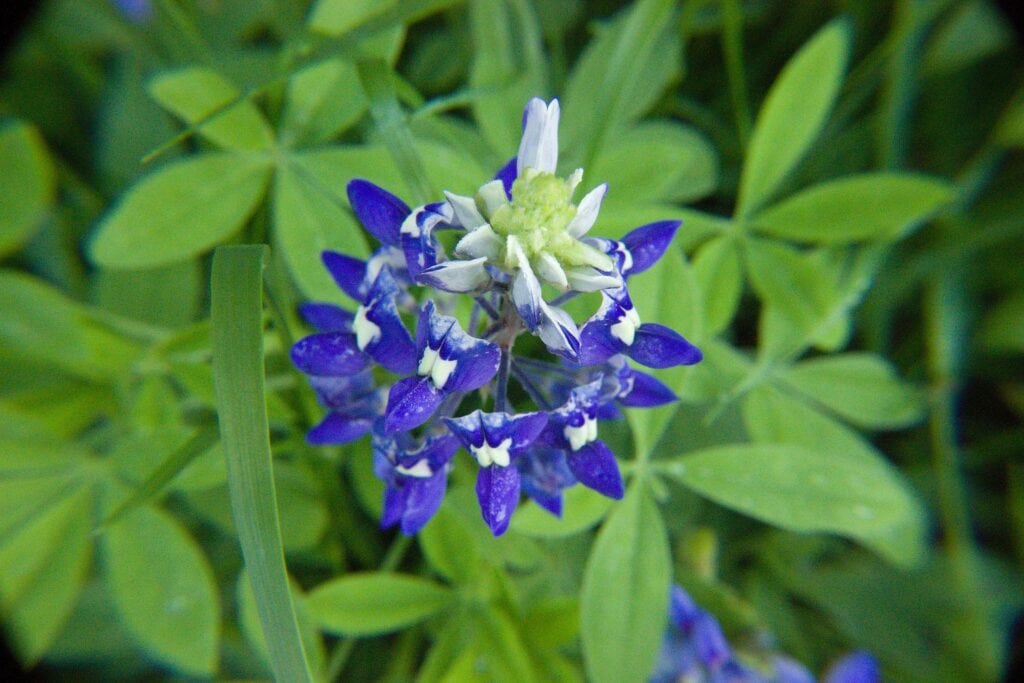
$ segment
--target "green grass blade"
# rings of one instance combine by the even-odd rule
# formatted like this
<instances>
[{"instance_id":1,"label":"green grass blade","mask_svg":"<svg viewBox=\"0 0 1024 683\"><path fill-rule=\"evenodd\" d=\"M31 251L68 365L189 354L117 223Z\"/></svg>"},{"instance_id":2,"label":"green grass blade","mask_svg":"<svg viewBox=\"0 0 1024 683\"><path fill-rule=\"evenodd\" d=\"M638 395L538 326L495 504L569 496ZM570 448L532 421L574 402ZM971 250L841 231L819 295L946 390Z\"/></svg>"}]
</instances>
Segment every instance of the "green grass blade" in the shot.
<instances>
[{"instance_id":1,"label":"green grass blade","mask_svg":"<svg viewBox=\"0 0 1024 683\"><path fill-rule=\"evenodd\" d=\"M275 678L289 683L314 680L303 647L288 582L279 526L264 394L264 366L262 334L262 267L267 248L260 246L226 246L216 249L213 264L212 285L213 368L221 433L226 457L231 505L245 561L251 580Z\"/></svg>"}]
</instances>

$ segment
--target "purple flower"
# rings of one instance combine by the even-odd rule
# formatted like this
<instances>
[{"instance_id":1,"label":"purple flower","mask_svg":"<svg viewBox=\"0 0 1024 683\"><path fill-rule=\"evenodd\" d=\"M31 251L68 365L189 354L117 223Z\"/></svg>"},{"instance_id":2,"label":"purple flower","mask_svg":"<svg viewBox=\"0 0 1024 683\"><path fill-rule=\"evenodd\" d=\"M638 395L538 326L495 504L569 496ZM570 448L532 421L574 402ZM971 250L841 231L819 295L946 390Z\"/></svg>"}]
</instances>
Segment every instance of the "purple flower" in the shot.
<instances>
[{"instance_id":1,"label":"purple flower","mask_svg":"<svg viewBox=\"0 0 1024 683\"><path fill-rule=\"evenodd\" d=\"M695 364L703 358L700 350L672 329L656 323L642 323L626 288L622 287L615 290L602 290L602 305L581 331L582 349L580 355L580 364L587 365L603 363L615 354L624 354L644 365L654 368L661 368Z\"/></svg>"},{"instance_id":2,"label":"purple flower","mask_svg":"<svg viewBox=\"0 0 1024 683\"><path fill-rule=\"evenodd\" d=\"M878 663L873 656L864 651L857 651L833 663L823 678L825 683L879 683L881 679L881 673Z\"/></svg>"},{"instance_id":3,"label":"purple flower","mask_svg":"<svg viewBox=\"0 0 1024 683\"><path fill-rule=\"evenodd\" d=\"M454 434L481 466L477 476L476 490L483 518L496 537L507 530L512 514L518 503L520 491L520 474L515 464L520 456L546 426L548 419L544 413L538 412L514 415L503 412L487 413L478 410L459 418L446 418L445 422Z\"/></svg>"},{"instance_id":4,"label":"purple flower","mask_svg":"<svg viewBox=\"0 0 1024 683\"><path fill-rule=\"evenodd\" d=\"M403 534L412 535L419 531L437 511L443 499L446 488L448 463L459 447L459 441L450 434L433 435L418 443L407 433L391 435L376 427L373 432L373 453L375 474L386 484L381 523L383 529L399 524Z\"/></svg>"},{"instance_id":5,"label":"purple flower","mask_svg":"<svg viewBox=\"0 0 1024 683\"><path fill-rule=\"evenodd\" d=\"M465 332L454 317L438 314L433 301L428 301L421 310L417 330L416 349L417 365L415 375L398 381L390 390L385 416L385 430L390 433L412 429L427 421L447 395L478 389L491 380L497 372L500 353L496 344L473 337Z\"/></svg>"},{"instance_id":6,"label":"purple flower","mask_svg":"<svg viewBox=\"0 0 1024 683\"><path fill-rule=\"evenodd\" d=\"M624 491L622 478L614 455L604 442L597 439L597 417L602 381L598 380L573 389L567 402L550 413L548 425L538 440L540 444L561 450L566 453L566 464L578 481L604 495L617 499L623 496Z\"/></svg>"}]
</instances>

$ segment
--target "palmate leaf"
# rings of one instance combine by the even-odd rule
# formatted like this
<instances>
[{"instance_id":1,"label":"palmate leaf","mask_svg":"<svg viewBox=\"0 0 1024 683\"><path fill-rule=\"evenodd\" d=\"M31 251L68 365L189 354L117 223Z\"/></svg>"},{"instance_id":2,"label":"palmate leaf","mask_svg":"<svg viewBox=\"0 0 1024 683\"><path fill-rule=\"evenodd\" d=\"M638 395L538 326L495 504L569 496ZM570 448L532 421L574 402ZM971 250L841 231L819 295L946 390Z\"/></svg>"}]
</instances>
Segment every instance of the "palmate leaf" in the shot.
<instances>
[{"instance_id":1,"label":"palmate leaf","mask_svg":"<svg viewBox=\"0 0 1024 683\"><path fill-rule=\"evenodd\" d=\"M355 66L352 62L335 57L313 64L297 72L289 81L286 101L281 122L282 142L287 145L299 145L320 143L331 139L358 121L366 111L367 103L360 84Z\"/></svg>"},{"instance_id":2,"label":"palmate leaf","mask_svg":"<svg viewBox=\"0 0 1024 683\"><path fill-rule=\"evenodd\" d=\"M565 86L563 129L570 163L588 168L595 154L623 128L650 108L681 69L679 36L672 20L675 13L675 3L665 0L642 0L627 8L605 25L596 37L592 39L574 67Z\"/></svg>"},{"instance_id":3,"label":"palmate leaf","mask_svg":"<svg viewBox=\"0 0 1024 683\"><path fill-rule=\"evenodd\" d=\"M728 236L719 236L710 240L700 247L693 260L693 272L704 298L705 327L708 337L721 332L727 328L736 314L743 288L744 280L740 261L737 240Z\"/></svg>"},{"instance_id":4,"label":"palmate leaf","mask_svg":"<svg viewBox=\"0 0 1024 683\"><path fill-rule=\"evenodd\" d=\"M770 90L758 115L742 171L736 214L741 217L749 216L768 200L814 142L823 127L838 94L848 58L850 38L848 23L838 18L820 30L787 64Z\"/></svg>"},{"instance_id":5,"label":"palmate leaf","mask_svg":"<svg viewBox=\"0 0 1024 683\"><path fill-rule=\"evenodd\" d=\"M646 681L653 667L660 648L667 619L671 567L668 541L660 512L642 480L633 483L622 502L616 506L598 534L584 572L581 599L581 635L585 665L590 679L598 683L627 683L631 681Z\"/></svg>"},{"instance_id":6,"label":"palmate leaf","mask_svg":"<svg viewBox=\"0 0 1024 683\"><path fill-rule=\"evenodd\" d=\"M512 530L532 538L562 538L580 533L598 524L612 506L615 501L583 486L576 486L563 491L563 515L557 518L531 500L518 509L512 519L510 526Z\"/></svg>"},{"instance_id":7,"label":"palmate leaf","mask_svg":"<svg viewBox=\"0 0 1024 683\"><path fill-rule=\"evenodd\" d=\"M187 260L202 253L236 233L252 213L263 195L270 172L270 160L264 157L221 153L207 153L166 165L144 178L127 192L113 210L101 222L88 250L93 262L104 267L125 269L155 267Z\"/></svg>"},{"instance_id":8,"label":"palmate leaf","mask_svg":"<svg viewBox=\"0 0 1024 683\"><path fill-rule=\"evenodd\" d=\"M224 149L246 150L257 150L269 148L273 143L273 132L262 114L251 101L244 99L234 104L240 97L241 93L233 84L213 70L201 67L189 67L162 74L152 80L148 87L150 93L159 104L190 125L208 119L199 129L200 134Z\"/></svg>"}]
</instances>

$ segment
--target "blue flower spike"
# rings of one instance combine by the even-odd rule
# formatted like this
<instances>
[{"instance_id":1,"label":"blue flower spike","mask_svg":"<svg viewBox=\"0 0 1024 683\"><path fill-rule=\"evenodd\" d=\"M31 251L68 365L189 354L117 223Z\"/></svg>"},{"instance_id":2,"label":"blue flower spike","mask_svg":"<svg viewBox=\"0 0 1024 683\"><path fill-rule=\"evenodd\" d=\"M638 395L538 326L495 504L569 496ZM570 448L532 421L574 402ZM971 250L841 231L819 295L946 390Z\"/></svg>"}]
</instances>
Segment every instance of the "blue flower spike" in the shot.
<instances>
[{"instance_id":1,"label":"blue flower spike","mask_svg":"<svg viewBox=\"0 0 1024 683\"><path fill-rule=\"evenodd\" d=\"M515 464L521 454L536 438L548 423L548 416L541 412L513 415L506 413L485 413L479 410L459 418L446 418L446 424L480 465L476 485L476 490L483 517L495 536L499 536L507 530L512 514L518 503L520 491L520 474Z\"/></svg>"},{"instance_id":2,"label":"blue flower spike","mask_svg":"<svg viewBox=\"0 0 1024 683\"><path fill-rule=\"evenodd\" d=\"M668 249L681 224L671 219L638 227L620 240L599 238L599 211L610 187L602 182L583 184L583 168L558 176L560 103L533 98L524 107L522 138L515 155L471 196L446 192L434 202L415 207L369 181L355 178L346 187L351 211L380 246L366 259L331 251L322 252L322 262L338 287L356 306L347 310L330 301L303 303L298 312L315 331L290 349L293 364L306 375L326 415L306 436L311 444L345 444L370 434L376 475L386 484L382 525L415 534L433 515L444 497L453 454L462 445L477 462L476 492L484 521L495 536L504 534L523 493L553 515L562 515L563 491L579 483L612 498L622 498L624 485L615 455L597 436L599 420L621 418L625 410L654 407L676 400L674 392L657 378L631 367L631 361L654 369L699 362L701 352L677 332L655 323L643 323L628 291L628 279L650 268ZM561 304L575 295L598 292L602 306L583 326ZM703 659L722 660L721 640L708 624ZM539 338L538 352L526 356L514 342L523 333ZM437 239L444 230L457 231L450 241ZM693 662L703 661L693 649Z\"/></svg>"}]
</instances>

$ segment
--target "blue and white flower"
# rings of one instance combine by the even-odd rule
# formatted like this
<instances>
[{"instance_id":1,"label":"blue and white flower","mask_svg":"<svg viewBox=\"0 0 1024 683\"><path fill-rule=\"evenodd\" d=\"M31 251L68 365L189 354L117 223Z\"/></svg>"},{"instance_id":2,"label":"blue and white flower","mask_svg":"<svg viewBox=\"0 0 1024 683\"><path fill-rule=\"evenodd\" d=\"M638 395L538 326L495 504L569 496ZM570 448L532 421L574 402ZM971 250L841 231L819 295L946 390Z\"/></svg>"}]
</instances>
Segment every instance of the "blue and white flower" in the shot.
<instances>
[{"instance_id":1,"label":"blue and white flower","mask_svg":"<svg viewBox=\"0 0 1024 683\"><path fill-rule=\"evenodd\" d=\"M520 496L520 474L516 464L520 456L534 441L547 424L548 418L545 413L537 412L513 415L504 412L485 413L479 409L461 418L446 418L445 423L480 465L476 485L476 490L483 518L496 537L506 531Z\"/></svg>"},{"instance_id":2,"label":"blue and white flower","mask_svg":"<svg viewBox=\"0 0 1024 683\"><path fill-rule=\"evenodd\" d=\"M375 472L386 484L382 525L415 534L432 516L443 499L454 454L462 444L478 465L476 490L483 518L495 536L505 532L523 492L552 514L561 515L564 490L580 483L614 499L623 496L623 481L613 452L597 437L599 420L620 418L624 409L654 407L677 399L672 390L654 377L632 368L628 359L655 368L698 362L701 352L670 328L642 322L629 294L627 280L649 268L667 251L680 223L666 220L637 228L618 241L589 236L608 188L602 183L574 201L583 176L581 168L564 178L557 177L559 103L532 99L526 107L519 153L471 197L446 192L444 200L413 208L370 181L355 179L346 188L355 216L381 245L365 260L328 250L321 258L336 283L357 305L353 312L328 301L304 304L299 312L316 331L291 348L292 363L306 374L327 415L306 436L312 444L341 444L371 433ZM558 302L589 292L600 292L601 306L582 328ZM538 337L552 357L526 357L514 343L525 330ZM445 251L438 231L463 230ZM545 288L559 293L557 299L545 299ZM408 330L416 317L415 338ZM471 305L457 305L461 296Z\"/></svg>"}]
</instances>

